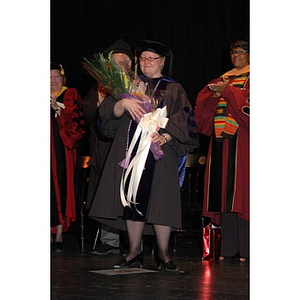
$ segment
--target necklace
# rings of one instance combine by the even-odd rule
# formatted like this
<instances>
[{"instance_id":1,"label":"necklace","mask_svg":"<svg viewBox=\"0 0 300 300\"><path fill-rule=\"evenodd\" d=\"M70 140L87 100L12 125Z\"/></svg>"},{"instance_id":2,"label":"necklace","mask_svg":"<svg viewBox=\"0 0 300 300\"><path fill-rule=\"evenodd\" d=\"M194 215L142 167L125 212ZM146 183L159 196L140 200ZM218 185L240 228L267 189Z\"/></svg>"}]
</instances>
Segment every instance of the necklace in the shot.
<instances>
[{"instance_id":1,"label":"necklace","mask_svg":"<svg viewBox=\"0 0 300 300\"><path fill-rule=\"evenodd\" d=\"M151 103L153 103L153 110L155 110L158 105L158 99L156 99L153 97L159 85L162 80L162 78L160 78L156 84L150 96Z\"/></svg>"},{"instance_id":2,"label":"necklace","mask_svg":"<svg viewBox=\"0 0 300 300\"><path fill-rule=\"evenodd\" d=\"M126 147L126 154L127 154L129 147L129 133L131 128L132 120L133 119L131 119L128 126L127 136Z\"/></svg>"}]
</instances>

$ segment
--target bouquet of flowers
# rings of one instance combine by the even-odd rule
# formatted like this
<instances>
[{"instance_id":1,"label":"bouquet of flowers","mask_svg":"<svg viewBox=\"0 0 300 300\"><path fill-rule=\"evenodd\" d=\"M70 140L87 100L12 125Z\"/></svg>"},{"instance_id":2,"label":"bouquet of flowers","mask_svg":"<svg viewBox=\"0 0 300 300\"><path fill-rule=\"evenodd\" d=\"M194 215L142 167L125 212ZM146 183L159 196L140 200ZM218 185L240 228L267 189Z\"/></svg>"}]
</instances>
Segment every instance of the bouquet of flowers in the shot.
<instances>
[{"instance_id":1,"label":"bouquet of flowers","mask_svg":"<svg viewBox=\"0 0 300 300\"><path fill-rule=\"evenodd\" d=\"M126 74L116 62L112 58L110 54L107 60L102 53L97 53L99 54L94 54L94 57L88 60L89 59L84 58L83 66L90 74L93 77L104 87L107 92L115 98L119 100L119 95L130 92L131 87L130 86L130 82L132 78L132 73L128 73Z\"/></svg>"},{"instance_id":2,"label":"bouquet of flowers","mask_svg":"<svg viewBox=\"0 0 300 300\"><path fill-rule=\"evenodd\" d=\"M151 101L150 97L146 95L146 88L144 82L139 82L136 75L132 71L124 72L120 66L112 59L112 55L113 54L109 53L107 60L102 53L94 54L93 58L89 59L84 58L83 66L90 74L90 75L96 79L101 87L102 91L104 90L116 99L133 98L141 100L144 100L142 104L147 113L151 112L155 107Z\"/></svg>"},{"instance_id":3,"label":"bouquet of flowers","mask_svg":"<svg viewBox=\"0 0 300 300\"><path fill-rule=\"evenodd\" d=\"M123 71L121 67L112 59L112 55L113 54L109 53L107 60L102 53L94 54L93 58L89 59L84 58L83 67L89 72L91 76L95 78L110 95L117 99L121 99L125 97L131 96L135 96L136 98L149 101L149 98L144 94L139 91L137 85L133 83L137 83L136 77L132 71L127 72Z\"/></svg>"}]
</instances>

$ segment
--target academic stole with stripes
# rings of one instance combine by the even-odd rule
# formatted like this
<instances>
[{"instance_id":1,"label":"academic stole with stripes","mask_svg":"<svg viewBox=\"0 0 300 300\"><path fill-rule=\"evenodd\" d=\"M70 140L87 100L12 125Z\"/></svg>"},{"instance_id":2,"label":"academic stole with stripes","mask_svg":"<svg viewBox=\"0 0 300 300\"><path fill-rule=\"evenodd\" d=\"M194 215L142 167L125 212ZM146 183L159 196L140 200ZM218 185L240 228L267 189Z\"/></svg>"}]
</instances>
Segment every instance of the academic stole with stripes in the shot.
<instances>
[{"instance_id":1,"label":"academic stole with stripes","mask_svg":"<svg viewBox=\"0 0 300 300\"><path fill-rule=\"evenodd\" d=\"M236 132L239 127L239 125L229 112L229 114L227 114L227 101L223 98L221 97L219 101L217 106L216 111L214 118L214 123L215 135L217 139L229 138L233 136ZM239 88L243 88L248 78L248 73L240 76L235 77L235 79L230 83L231 85Z\"/></svg>"}]
</instances>

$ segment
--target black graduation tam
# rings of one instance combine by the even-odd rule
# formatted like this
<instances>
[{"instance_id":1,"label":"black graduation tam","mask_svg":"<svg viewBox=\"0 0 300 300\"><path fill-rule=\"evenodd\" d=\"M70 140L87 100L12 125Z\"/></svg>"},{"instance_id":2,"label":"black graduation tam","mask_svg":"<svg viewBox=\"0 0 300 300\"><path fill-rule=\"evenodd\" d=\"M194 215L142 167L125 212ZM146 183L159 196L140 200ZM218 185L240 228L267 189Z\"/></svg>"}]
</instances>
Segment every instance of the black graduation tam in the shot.
<instances>
[{"instance_id":1,"label":"black graduation tam","mask_svg":"<svg viewBox=\"0 0 300 300\"><path fill-rule=\"evenodd\" d=\"M103 54L107 56L112 52L112 54L119 53L123 53L129 56L129 57L132 61L133 56L130 45L125 42L124 40L120 39L119 39L105 49L103 52Z\"/></svg>"},{"instance_id":2,"label":"black graduation tam","mask_svg":"<svg viewBox=\"0 0 300 300\"><path fill-rule=\"evenodd\" d=\"M135 43L135 50L137 53L137 55L139 55L144 51L148 51L156 53L161 56L165 57L169 57L168 60L168 76L171 76L172 74L173 55L171 50L169 47L162 43L156 41L146 40L137 40Z\"/></svg>"},{"instance_id":3,"label":"black graduation tam","mask_svg":"<svg viewBox=\"0 0 300 300\"><path fill-rule=\"evenodd\" d=\"M50 70L60 70L61 68L60 64L54 63L51 62L50 65Z\"/></svg>"},{"instance_id":4,"label":"black graduation tam","mask_svg":"<svg viewBox=\"0 0 300 300\"><path fill-rule=\"evenodd\" d=\"M61 64L56 63L52 63L51 61L50 66L50 70L59 70L61 75L63 76L65 75L64 73L64 69Z\"/></svg>"},{"instance_id":5,"label":"black graduation tam","mask_svg":"<svg viewBox=\"0 0 300 300\"><path fill-rule=\"evenodd\" d=\"M142 53L144 51L148 51L156 53L162 56L170 56L172 53L171 49L167 46L161 43L156 41L144 40L137 40L135 44L135 49L136 49L138 53Z\"/></svg>"}]
</instances>

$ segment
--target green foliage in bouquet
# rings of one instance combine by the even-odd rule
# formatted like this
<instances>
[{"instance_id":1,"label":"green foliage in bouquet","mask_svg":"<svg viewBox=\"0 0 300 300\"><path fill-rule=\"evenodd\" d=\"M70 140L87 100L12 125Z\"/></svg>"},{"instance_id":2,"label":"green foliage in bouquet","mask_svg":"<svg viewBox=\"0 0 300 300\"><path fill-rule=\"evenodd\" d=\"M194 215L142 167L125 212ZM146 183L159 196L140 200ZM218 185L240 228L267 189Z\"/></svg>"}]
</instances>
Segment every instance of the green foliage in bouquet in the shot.
<instances>
[{"instance_id":1,"label":"green foliage in bouquet","mask_svg":"<svg viewBox=\"0 0 300 300\"><path fill-rule=\"evenodd\" d=\"M83 67L89 72L91 76L97 80L107 91L110 95L119 100L119 95L130 93L132 92L132 84L134 77L134 75L132 71L125 73L122 69L112 58L112 54L110 53L107 60L102 53L94 54L93 58L89 59L84 58L85 62L82 63Z\"/></svg>"}]
</instances>

